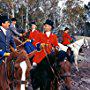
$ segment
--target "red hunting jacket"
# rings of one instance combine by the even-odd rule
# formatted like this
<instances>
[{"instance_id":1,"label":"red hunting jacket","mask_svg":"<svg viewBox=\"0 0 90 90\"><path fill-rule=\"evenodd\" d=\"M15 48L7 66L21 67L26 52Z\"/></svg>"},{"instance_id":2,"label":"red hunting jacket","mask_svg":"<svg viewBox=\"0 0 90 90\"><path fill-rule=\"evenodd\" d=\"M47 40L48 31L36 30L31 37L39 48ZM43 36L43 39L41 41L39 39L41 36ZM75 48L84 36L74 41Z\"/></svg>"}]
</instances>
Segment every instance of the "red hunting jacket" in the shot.
<instances>
[{"instance_id":1,"label":"red hunting jacket","mask_svg":"<svg viewBox=\"0 0 90 90\"><path fill-rule=\"evenodd\" d=\"M65 45L67 45L71 43L70 41L72 40L72 39L69 34L64 32L62 36L63 40L62 44Z\"/></svg>"},{"instance_id":2,"label":"red hunting jacket","mask_svg":"<svg viewBox=\"0 0 90 90\"><path fill-rule=\"evenodd\" d=\"M33 40L33 45L36 46L36 44L40 42L40 31L36 30L35 31L31 32L33 31L30 32L29 39L32 40Z\"/></svg>"},{"instance_id":3,"label":"red hunting jacket","mask_svg":"<svg viewBox=\"0 0 90 90\"><path fill-rule=\"evenodd\" d=\"M47 36L45 33L40 35L41 37L41 41L39 42L44 43L49 45L47 46L43 49L41 49L41 51L36 52L36 53L33 59L33 62L40 63L45 57L47 52L47 54L50 54L53 46L56 46L54 47L58 46L58 40L56 35L51 33L49 37L47 37Z\"/></svg>"}]
</instances>

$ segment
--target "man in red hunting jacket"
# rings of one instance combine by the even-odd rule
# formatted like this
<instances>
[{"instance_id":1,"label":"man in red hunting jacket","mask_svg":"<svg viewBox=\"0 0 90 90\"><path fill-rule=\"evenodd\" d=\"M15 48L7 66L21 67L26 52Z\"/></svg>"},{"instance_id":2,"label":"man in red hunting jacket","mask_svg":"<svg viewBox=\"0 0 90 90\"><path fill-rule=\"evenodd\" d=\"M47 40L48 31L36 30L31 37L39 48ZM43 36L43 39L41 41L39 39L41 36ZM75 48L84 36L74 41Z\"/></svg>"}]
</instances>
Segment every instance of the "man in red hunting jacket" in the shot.
<instances>
[{"instance_id":1,"label":"man in red hunting jacket","mask_svg":"<svg viewBox=\"0 0 90 90\"><path fill-rule=\"evenodd\" d=\"M58 46L58 40L56 35L51 32L53 31L51 31L53 28L53 22L50 20L48 18L44 24L44 29L46 31L42 34L41 32L40 36L41 38L40 43L37 44L38 47L39 45L42 49L40 51L36 52L35 57L34 55L33 62L37 64L38 64L48 55L46 54L50 54L52 51L53 47L57 48Z\"/></svg>"},{"instance_id":2,"label":"man in red hunting jacket","mask_svg":"<svg viewBox=\"0 0 90 90\"><path fill-rule=\"evenodd\" d=\"M69 34L69 29L70 28L66 27L62 36L63 41L62 42L63 45L67 45L71 43L72 39L70 35Z\"/></svg>"},{"instance_id":3,"label":"man in red hunting jacket","mask_svg":"<svg viewBox=\"0 0 90 90\"><path fill-rule=\"evenodd\" d=\"M26 51L28 54L35 50L36 50L36 46L40 41L40 31L35 29L37 28L35 21L32 21L31 24L31 30L28 40L26 40L26 44L25 42L24 47Z\"/></svg>"},{"instance_id":4,"label":"man in red hunting jacket","mask_svg":"<svg viewBox=\"0 0 90 90\"><path fill-rule=\"evenodd\" d=\"M45 22L43 27L45 31L43 32L45 33L40 33L40 41L36 44L36 48L38 48L36 53L35 54L33 58L33 62L32 66L33 64L33 69L31 71L31 76L32 80L31 80L33 88L34 88L36 89L37 87L35 88L35 82L38 82L40 86L40 90L45 90L43 89L48 90L50 90L50 85L53 75L53 73L50 67L53 63L55 60L53 53L54 48L58 48L58 43L57 36L54 34L53 34L51 30L53 29L53 21L52 21L48 19L47 18L46 22ZM42 83L43 81L43 85Z\"/></svg>"},{"instance_id":5,"label":"man in red hunting jacket","mask_svg":"<svg viewBox=\"0 0 90 90\"><path fill-rule=\"evenodd\" d=\"M33 40L33 42L32 42L35 47L37 43L38 44L40 41L40 31L36 29L37 27L35 22L30 23L32 24L31 30L32 29L30 33L29 38L31 40Z\"/></svg>"}]
</instances>

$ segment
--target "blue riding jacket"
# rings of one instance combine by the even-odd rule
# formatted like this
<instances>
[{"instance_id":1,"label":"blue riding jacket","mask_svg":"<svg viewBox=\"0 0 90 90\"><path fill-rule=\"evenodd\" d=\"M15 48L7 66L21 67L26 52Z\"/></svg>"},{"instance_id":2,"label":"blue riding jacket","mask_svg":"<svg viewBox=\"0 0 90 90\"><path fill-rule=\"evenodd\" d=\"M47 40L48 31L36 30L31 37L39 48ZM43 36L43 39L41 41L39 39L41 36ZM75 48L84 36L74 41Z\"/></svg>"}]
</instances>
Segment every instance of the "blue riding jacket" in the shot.
<instances>
[{"instance_id":1,"label":"blue riding jacket","mask_svg":"<svg viewBox=\"0 0 90 90\"><path fill-rule=\"evenodd\" d=\"M16 45L10 31L11 30L7 30L6 35L4 34L1 28L0 29L0 56L3 56L4 54L4 52L10 52L10 44L13 48L14 46L14 49L16 49Z\"/></svg>"}]
</instances>

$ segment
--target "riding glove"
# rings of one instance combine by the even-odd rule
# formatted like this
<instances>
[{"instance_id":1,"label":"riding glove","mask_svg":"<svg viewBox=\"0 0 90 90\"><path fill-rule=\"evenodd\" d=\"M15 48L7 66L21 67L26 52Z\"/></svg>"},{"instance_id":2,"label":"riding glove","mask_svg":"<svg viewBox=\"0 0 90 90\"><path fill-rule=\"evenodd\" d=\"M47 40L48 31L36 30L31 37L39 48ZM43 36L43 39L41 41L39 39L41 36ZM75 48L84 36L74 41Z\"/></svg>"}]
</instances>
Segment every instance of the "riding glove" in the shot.
<instances>
[{"instance_id":1,"label":"riding glove","mask_svg":"<svg viewBox=\"0 0 90 90\"><path fill-rule=\"evenodd\" d=\"M4 55L6 57L10 56L10 53L5 52Z\"/></svg>"}]
</instances>

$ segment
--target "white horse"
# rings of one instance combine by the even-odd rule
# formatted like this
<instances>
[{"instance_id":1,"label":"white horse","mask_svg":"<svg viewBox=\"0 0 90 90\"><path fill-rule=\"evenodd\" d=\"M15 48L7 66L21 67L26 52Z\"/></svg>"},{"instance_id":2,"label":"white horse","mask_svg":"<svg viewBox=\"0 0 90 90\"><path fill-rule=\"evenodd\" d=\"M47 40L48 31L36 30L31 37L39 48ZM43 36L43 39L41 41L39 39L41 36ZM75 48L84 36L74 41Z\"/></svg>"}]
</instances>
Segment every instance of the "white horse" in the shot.
<instances>
[{"instance_id":1,"label":"white horse","mask_svg":"<svg viewBox=\"0 0 90 90\"><path fill-rule=\"evenodd\" d=\"M88 42L87 39L83 38L83 39L78 40L73 43L66 46L62 45L64 44L58 43L59 47L59 50L64 50L66 52L69 46L70 47L71 47L72 50L74 54L75 64L77 71L78 69L78 65L77 61L78 59L79 51L82 45L83 45L87 48L89 48Z\"/></svg>"}]
</instances>

